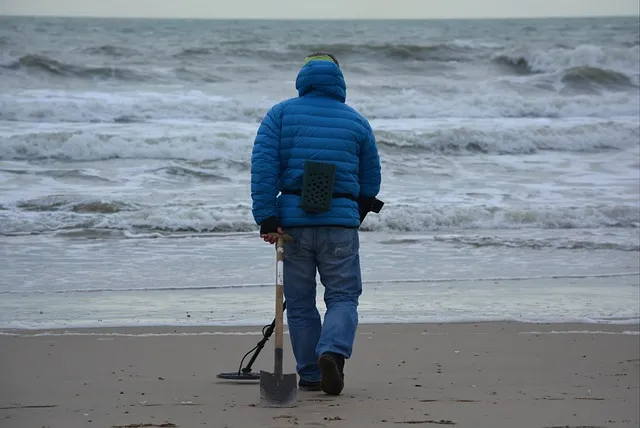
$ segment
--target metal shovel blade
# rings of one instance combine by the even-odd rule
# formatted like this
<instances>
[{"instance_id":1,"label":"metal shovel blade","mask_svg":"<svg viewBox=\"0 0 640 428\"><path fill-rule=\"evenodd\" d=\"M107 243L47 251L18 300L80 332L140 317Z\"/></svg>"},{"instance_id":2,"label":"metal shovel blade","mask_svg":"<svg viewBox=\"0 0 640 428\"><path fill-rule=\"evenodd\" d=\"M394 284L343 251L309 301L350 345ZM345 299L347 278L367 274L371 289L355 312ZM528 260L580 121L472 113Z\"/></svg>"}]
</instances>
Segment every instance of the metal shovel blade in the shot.
<instances>
[{"instance_id":1,"label":"metal shovel blade","mask_svg":"<svg viewBox=\"0 0 640 428\"><path fill-rule=\"evenodd\" d=\"M261 371L260 374L260 404L264 407L295 407L297 403L297 378L296 374L277 374Z\"/></svg>"}]
</instances>

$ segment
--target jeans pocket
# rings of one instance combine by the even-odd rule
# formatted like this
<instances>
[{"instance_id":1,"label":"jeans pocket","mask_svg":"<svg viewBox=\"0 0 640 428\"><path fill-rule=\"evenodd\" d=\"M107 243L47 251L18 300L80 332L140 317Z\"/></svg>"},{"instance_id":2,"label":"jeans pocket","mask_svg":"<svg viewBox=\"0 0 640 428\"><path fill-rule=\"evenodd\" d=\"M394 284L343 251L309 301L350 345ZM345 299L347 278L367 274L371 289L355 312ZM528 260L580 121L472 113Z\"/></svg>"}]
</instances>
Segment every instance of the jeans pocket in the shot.
<instances>
[{"instance_id":1,"label":"jeans pocket","mask_svg":"<svg viewBox=\"0 0 640 428\"><path fill-rule=\"evenodd\" d=\"M291 236L292 240L284 240L284 252L285 258L289 257L293 257L301 252L301 248L302 230L295 228L291 229L283 229L284 234Z\"/></svg>"},{"instance_id":2,"label":"jeans pocket","mask_svg":"<svg viewBox=\"0 0 640 428\"><path fill-rule=\"evenodd\" d=\"M327 238L326 243L329 254L338 257L348 257L358 252L358 232L356 229L342 228L330 228L327 232Z\"/></svg>"}]
</instances>

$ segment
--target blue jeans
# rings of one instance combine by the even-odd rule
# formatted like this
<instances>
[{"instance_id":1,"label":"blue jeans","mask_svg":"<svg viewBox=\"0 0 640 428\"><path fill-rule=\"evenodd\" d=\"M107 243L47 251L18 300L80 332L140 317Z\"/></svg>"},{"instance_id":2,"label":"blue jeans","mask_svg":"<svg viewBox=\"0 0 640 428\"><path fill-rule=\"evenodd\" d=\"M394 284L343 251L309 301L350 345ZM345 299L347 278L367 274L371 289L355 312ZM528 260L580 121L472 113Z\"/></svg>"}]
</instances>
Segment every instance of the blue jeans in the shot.
<instances>
[{"instance_id":1,"label":"blue jeans","mask_svg":"<svg viewBox=\"0 0 640 428\"><path fill-rule=\"evenodd\" d=\"M311 382L319 381L321 376L317 361L320 355L326 352L332 352L340 354L347 358L351 357L358 321L357 307L362 288L359 254L359 233L357 229L334 227L302 227L283 231L293 236L295 241L285 242L284 281L284 291L288 326L293 352L297 362L296 370L302 380ZM324 300L327 310L322 324L316 304L316 271L320 276L320 280L324 287Z\"/></svg>"}]
</instances>

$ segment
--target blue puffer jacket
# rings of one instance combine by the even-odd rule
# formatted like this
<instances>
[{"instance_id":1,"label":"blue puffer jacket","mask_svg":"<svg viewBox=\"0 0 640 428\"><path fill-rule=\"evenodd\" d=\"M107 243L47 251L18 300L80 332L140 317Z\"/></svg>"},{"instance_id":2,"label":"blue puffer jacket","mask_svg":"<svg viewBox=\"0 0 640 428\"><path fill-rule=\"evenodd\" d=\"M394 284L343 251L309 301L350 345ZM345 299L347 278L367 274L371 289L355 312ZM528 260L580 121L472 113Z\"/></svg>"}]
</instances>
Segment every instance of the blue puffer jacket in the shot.
<instances>
[{"instance_id":1,"label":"blue puffer jacket","mask_svg":"<svg viewBox=\"0 0 640 428\"><path fill-rule=\"evenodd\" d=\"M311 60L304 65L297 76L296 85L299 96L277 104L270 109L258 129L253 148L251 162L251 191L253 214L256 223L261 224L266 220L275 221L282 227L327 226L360 227L360 216L357 201L345 198L333 198L330 211L322 213L309 213L300 208L300 196L292 194L277 195L281 190L300 190L302 186L305 160L335 163L336 167L334 193L347 193L356 198L371 198L377 196L381 183L381 166L373 132L368 120L345 103L346 97L346 84L340 68L334 62L322 60Z\"/></svg>"}]
</instances>

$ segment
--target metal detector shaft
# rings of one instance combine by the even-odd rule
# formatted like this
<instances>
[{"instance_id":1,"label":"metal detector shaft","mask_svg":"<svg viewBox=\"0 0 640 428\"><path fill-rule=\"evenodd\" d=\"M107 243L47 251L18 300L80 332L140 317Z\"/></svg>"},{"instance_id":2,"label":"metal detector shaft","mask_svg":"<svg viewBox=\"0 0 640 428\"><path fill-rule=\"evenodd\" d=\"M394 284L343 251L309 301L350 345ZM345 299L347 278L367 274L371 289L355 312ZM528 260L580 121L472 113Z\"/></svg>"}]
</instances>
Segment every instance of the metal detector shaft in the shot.
<instances>
[{"instance_id":1,"label":"metal detector shaft","mask_svg":"<svg viewBox=\"0 0 640 428\"><path fill-rule=\"evenodd\" d=\"M257 344L256 349L254 353L248 363L246 367L242 369L242 373L251 373L253 365L259 354L264 347L266 343L274 332L276 322L275 318L265 331L263 339ZM286 309L286 300L283 304L283 313Z\"/></svg>"}]
</instances>

